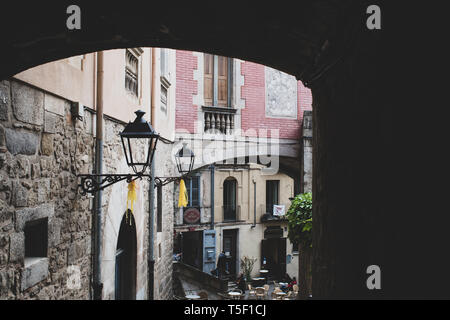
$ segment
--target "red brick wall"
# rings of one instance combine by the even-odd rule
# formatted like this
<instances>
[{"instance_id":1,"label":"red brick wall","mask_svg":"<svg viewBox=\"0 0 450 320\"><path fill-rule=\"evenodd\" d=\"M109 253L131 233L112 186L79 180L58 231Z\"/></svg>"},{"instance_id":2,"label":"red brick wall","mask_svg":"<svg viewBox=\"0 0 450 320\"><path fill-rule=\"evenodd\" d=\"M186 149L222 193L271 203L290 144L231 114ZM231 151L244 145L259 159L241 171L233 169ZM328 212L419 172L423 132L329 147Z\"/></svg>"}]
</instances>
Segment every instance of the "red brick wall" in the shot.
<instances>
[{"instance_id":1,"label":"red brick wall","mask_svg":"<svg viewBox=\"0 0 450 320\"><path fill-rule=\"evenodd\" d=\"M241 71L245 78L245 84L241 92L241 98L245 100L245 107L242 111L242 120L241 125L244 132L249 129L253 129L257 132L261 129L279 129L279 138L294 139L298 139L300 136L301 123L304 110L311 110L312 96L310 90L304 86L299 80L298 85L298 106L297 119L267 118L265 114L265 70L263 65L258 64L251 62L242 62Z\"/></svg>"},{"instance_id":2,"label":"red brick wall","mask_svg":"<svg viewBox=\"0 0 450 320\"><path fill-rule=\"evenodd\" d=\"M241 116L241 126L244 133L249 129L256 130L256 134L262 129L279 129L279 138L295 139L299 139L303 111L307 110L311 110L312 98L310 90L304 87L300 80L298 83L298 111L297 119L288 119L266 118L265 113L265 71L263 65L250 62L243 62L241 66L241 73L245 78L244 86L241 89L241 99L245 99L245 107L242 111ZM176 55L176 128L178 132L185 130L194 134L194 127L197 120L197 111L199 106L193 105L193 96L197 94L197 82L194 78L194 72L197 68L197 57L190 51L183 51L177 50ZM250 133L249 136L256 136Z\"/></svg>"},{"instance_id":3,"label":"red brick wall","mask_svg":"<svg viewBox=\"0 0 450 320\"><path fill-rule=\"evenodd\" d=\"M197 94L197 82L194 78L194 72L197 68L197 57L194 56L192 51L186 51L176 50L176 115L175 122L176 131L184 131L186 130L190 133L194 133L194 127L197 120L197 114L198 106L193 105L193 96Z\"/></svg>"}]
</instances>

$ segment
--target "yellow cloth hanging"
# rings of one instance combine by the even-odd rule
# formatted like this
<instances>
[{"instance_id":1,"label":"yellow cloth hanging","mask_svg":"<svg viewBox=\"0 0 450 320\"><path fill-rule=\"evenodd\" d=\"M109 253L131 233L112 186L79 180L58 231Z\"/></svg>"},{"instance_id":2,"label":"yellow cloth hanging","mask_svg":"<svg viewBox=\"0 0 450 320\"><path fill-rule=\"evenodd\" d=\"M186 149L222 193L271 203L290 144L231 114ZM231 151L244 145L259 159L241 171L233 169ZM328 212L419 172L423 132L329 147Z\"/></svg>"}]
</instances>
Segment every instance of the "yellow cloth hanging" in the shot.
<instances>
[{"instance_id":1,"label":"yellow cloth hanging","mask_svg":"<svg viewBox=\"0 0 450 320\"><path fill-rule=\"evenodd\" d=\"M179 196L178 207L186 207L188 204L188 198L187 191L184 180L182 178L180 181L180 189Z\"/></svg>"},{"instance_id":2,"label":"yellow cloth hanging","mask_svg":"<svg viewBox=\"0 0 450 320\"><path fill-rule=\"evenodd\" d=\"M132 214L133 210L133 205L134 203L137 199L137 195L136 191L137 187L136 185L136 181L133 181L128 184L127 207L128 210L129 209ZM127 210L127 220L128 218L128 213L129 211ZM130 226L131 224L131 218L130 221Z\"/></svg>"}]
</instances>

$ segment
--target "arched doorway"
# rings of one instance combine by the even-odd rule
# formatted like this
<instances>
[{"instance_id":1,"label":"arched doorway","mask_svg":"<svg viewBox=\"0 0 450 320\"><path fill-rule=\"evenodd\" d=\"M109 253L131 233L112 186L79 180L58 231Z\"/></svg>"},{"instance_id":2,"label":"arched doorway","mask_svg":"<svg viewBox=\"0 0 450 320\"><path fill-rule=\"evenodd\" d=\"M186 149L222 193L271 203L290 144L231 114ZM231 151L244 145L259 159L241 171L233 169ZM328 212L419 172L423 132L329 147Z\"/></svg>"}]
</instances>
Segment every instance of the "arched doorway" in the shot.
<instances>
[{"instance_id":1,"label":"arched doorway","mask_svg":"<svg viewBox=\"0 0 450 320\"><path fill-rule=\"evenodd\" d=\"M115 300L134 300L136 297L136 282L137 248L136 227L134 217L130 210L122 218L116 250L115 261Z\"/></svg>"}]
</instances>

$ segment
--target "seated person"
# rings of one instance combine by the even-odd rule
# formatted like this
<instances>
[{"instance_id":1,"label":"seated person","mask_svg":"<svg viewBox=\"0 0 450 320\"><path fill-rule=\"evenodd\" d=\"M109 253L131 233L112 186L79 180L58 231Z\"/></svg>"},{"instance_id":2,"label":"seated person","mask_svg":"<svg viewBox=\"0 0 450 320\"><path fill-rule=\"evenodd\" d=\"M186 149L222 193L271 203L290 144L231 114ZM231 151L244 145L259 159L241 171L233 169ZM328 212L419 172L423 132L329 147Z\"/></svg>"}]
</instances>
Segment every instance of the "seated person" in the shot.
<instances>
[{"instance_id":1,"label":"seated person","mask_svg":"<svg viewBox=\"0 0 450 320\"><path fill-rule=\"evenodd\" d=\"M289 285L292 281L292 280L288 274L286 272L281 281L283 284L280 283L280 289L285 292L289 290Z\"/></svg>"},{"instance_id":2,"label":"seated person","mask_svg":"<svg viewBox=\"0 0 450 320\"><path fill-rule=\"evenodd\" d=\"M238 286L238 288L244 292L245 292L246 288L246 284L245 279L243 274L241 273L237 279L236 282Z\"/></svg>"},{"instance_id":3,"label":"seated person","mask_svg":"<svg viewBox=\"0 0 450 320\"><path fill-rule=\"evenodd\" d=\"M294 276L292 280L288 285L287 288L290 292L291 291L293 290L293 285L297 284L296 278Z\"/></svg>"}]
</instances>

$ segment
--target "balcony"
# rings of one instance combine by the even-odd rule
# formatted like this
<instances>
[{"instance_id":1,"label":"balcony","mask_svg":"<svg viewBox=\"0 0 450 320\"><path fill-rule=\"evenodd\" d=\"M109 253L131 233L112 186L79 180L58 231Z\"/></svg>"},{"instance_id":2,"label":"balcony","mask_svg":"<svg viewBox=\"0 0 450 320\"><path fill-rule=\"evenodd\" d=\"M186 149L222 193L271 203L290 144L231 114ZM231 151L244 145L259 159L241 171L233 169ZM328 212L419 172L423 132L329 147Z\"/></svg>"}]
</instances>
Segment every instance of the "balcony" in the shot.
<instances>
[{"instance_id":1,"label":"balcony","mask_svg":"<svg viewBox=\"0 0 450 320\"><path fill-rule=\"evenodd\" d=\"M260 206L260 210L261 216L260 214L261 219L261 222L281 221L285 221L287 220L286 215L282 216L279 216L273 215L273 205L267 205L261 204ZM286 211L288 208L288 206L286 206Z\"/></svg>"},{"instance_id":2,"label":"balcony","mask_svg":"<svg viewBox=\"0 0 450 320\"><path fill-rule=\"evenodd\" d=\"M202 108L204 115L204 132L211 133L215 133L219 132L222 134L228 135L232 134L235 127L235 119L236 109L219 107L207 107L203 106Z\"/></svg>"},{"instance_id":3,"label":"balcony","mask_svg":"<svg viewBox=\"0 0 450 320\"><path fill-rule=\"evenodd\" d=\"M234 206L224 205L226 206L222 206L222 212L223 222L233 222L240 221L241 215L240 205L236 206Z\"/></svg>"}]
</instances>

